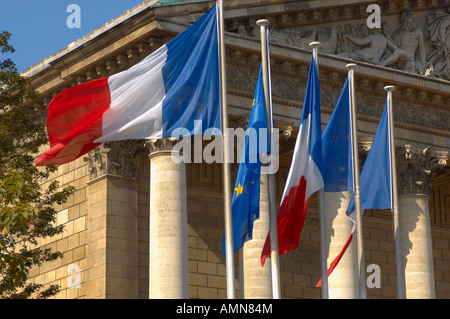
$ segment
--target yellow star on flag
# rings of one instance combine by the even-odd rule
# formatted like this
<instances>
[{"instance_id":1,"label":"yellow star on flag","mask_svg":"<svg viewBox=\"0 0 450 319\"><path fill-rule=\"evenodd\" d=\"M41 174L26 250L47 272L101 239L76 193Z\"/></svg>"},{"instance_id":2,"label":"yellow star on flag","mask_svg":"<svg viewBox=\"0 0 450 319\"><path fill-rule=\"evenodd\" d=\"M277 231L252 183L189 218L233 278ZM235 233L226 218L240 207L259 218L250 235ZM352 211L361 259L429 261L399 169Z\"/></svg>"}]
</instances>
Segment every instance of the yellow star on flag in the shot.
<instances>
[{"instance_id":1,"label":"yellow star on flag","mask_svg":"<svg viewBox=\"0 0 450 319\"><path fill-rule=\"evenodd\" d=\"M241 193L242 195L243 189L243 188L240 183L238 183L238 187L236 188L235 189L236 193L236 197L240 195Z\"/></svg>"}]
</instances>

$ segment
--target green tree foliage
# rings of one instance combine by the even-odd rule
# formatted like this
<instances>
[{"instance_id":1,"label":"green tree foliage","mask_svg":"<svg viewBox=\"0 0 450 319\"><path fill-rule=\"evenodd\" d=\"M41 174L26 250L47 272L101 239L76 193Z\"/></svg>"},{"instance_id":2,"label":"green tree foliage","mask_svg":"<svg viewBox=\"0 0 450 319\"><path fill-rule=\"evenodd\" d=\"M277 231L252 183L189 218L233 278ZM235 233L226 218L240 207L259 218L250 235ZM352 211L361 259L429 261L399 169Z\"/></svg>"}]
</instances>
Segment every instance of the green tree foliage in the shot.
<instances>
[{"instance_id":1,"label":"green tree foliage","mask_svg":"<svg viewBox=\"0 0 450 319\"><path fill-rule=\"evenodd\" d=\"M50 173L56 170L56 167L37 168L34 163L34 155L38 152L40 147L48 143L45 125L42 121L33 120L32 110L24 105L37 97L37 93L31 89L30 80L18 74L14 62L9 59L1 59L1 55L14 52L13 48L8 42L11 34L5 31L0 33L0 298L46 298L57 293L60 289L56 284L45 288L43 285L26 283L31 267L41 265L45 262L50 262L62 257L62 253L53 251L49 248L37 247L38 240L53 236L63 231L63 225L55 226L56 211L55 207L65 202L74 192L73 187L61 188L55 180L44 190L41 186L48 178Z\"/></svg>"}]
</instances>

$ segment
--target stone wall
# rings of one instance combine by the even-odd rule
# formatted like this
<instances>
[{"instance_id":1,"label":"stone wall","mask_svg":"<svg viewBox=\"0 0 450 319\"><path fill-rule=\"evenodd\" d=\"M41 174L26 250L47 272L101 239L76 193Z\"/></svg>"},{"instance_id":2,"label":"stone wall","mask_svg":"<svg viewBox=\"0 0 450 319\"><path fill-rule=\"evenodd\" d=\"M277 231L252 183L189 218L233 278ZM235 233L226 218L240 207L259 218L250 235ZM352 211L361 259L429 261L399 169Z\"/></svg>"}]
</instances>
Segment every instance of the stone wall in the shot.
<instances>
[{"instance_id":1,"label":"stone wall","mask_svg":"<svg viewBox=\"0 0 450 319\"><path fill-rule=\"evenodd\" d=\"M50 263L45 263L39 267L34 267L29 273L30 282L42 284L60 284L61 290L57 297L66 299L85 298L87 293L86 289L88 264L87 261L88 207L87 184L88 179L87 170L87 166L82 159L78 159L71 163L60 166L57 171L51 174L48 183L54 180L59 181L62 187L70 186L74 186L76 190L75 194L69 198L68 202L57 207L56 225L64 225L64 233L44 240L40 240L39 245L43 247L49 247L54 251L59 251L63 253L63 258ZM43 185L44 189L47 185Z\"/></svg>"}]
</instances>

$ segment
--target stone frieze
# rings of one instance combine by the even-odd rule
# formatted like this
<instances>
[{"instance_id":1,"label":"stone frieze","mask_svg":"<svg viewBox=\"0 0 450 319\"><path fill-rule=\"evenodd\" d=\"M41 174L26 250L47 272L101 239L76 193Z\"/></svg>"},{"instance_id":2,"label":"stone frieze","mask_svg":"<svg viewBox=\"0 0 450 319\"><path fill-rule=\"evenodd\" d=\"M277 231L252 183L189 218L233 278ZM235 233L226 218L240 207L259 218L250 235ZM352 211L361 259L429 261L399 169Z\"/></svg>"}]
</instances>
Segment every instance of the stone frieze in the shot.
<instances>
[{"instance_id":1,"label":"stone frieze","mask_svg":"<svg viewBox=\"0 0 450 319\"><path fill-rule=\"evenodd\" d=\"M337 55L357 61L361 61L414 73L442 79L450 80L450 7L429 12L414 12L408 9L403 10L396 16L387 16L384 22L382 17L381 28L368 28L365 20L324 23L312 26L288 27L275 25L271 29L270 40L282 44L309 50L309 43L313 41L321 41L320 52ZM251 29L247 35L259 37L258 33ZM236 28L241 35L245 28Z\"/></svg>"}]
</instances>

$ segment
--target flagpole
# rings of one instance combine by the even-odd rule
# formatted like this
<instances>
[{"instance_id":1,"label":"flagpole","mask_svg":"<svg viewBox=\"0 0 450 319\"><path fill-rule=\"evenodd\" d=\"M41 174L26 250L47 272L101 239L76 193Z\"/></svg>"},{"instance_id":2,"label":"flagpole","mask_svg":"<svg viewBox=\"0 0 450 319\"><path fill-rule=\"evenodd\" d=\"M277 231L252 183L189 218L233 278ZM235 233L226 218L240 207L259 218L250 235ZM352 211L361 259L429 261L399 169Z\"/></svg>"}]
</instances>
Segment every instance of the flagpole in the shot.
<instances>
[{"instance_id":1,"label":"flagpole","mask_svg":"<svg viewBox=\"0 0 450 319\"><path fill-rule=\"evenodd\" d=\"M279 258L278 243L276 206L275 189L275 181L273 172L268 172L268 197L269 205L270 231L271 263L272 285L272 293L273 299L280 299L281 296L280 285ZM267 27L270 21L263 19L256 21L256 25L260 26L261 38L261 44L262 66L264 92L266 109L268 132L272 158L275 154L272 135L273 125L271 105L270 101L271 97L269 93L269 59L267 39Z\"/></svg>"},{"instance_id":2,"label":"flagpole","mask_svg":"<svg viewBox=\"0 0 450 319\"><path fill-rule=\"evenodd\" d=\"M319 222L320 241L321 281L322 281L321 296L322 299L329 299L328 284L327 259L327 249L326 245L327 241L326 234L325 206L324 195L324 190L323 188L318 191ZM308 45L313 49L313 54L314 60L316 65L317 73L319 73L318 50L322 44L319 42L312 42Z\"/></svg>"},{"instance_id":3,"label":"flagpole","mask_svg":"<svg viewBox=\"0 0 450 319\"><path fill-rule=\"evenodd\" d=\"M358 146L356 118L355 94L354 89L354 69L357 65L353 63L345 65L348 71L350 96L351 116L352 143L353 167L354 185L355 207L357 239L357 247L358 255L357 259L358 263L359 295L360 299L366 299L366 291L365 268L364 254L363 233L360 186Z\"/></svg>"},{"instance_id":4,"label":"flagpole","mask_svg":"<svg viewBox=\"0 0 450 319\"><path fill-rule=\"evenodd\" d=\"M391 179L393 218L394 229L395 249L396 268L397 288L397 295L398 299L406 299L405 288L405 281L402 262L400 236L399 221L398 196L396 166L395 148L394 139L393 110L392 96L395 89L395 86L387 86L383 88L387 91L387 100L389 112L389 127L390 151Z\"/></svg>"},{"instance_id":5,"label":"flagpole","mask_svg":"<svg viewBox=\"0 0 450 319\"><path fill-rule=\"evenodd\" d=\"M227 290L227 295L228 299L235 299L234 268L234 253L233 244L232 221L232 212L231 203L232 199L231 188L230 149L230 138L228 134L228 118L227 93L225 54L224 27L223 8L223 0L217 0L218 17L219 41L220 72L221 94L221 110L223 137L223 155L224 159L223 164L223 176L224 198L225 238L226 266Z\"/></svg>"}]
</instances>

